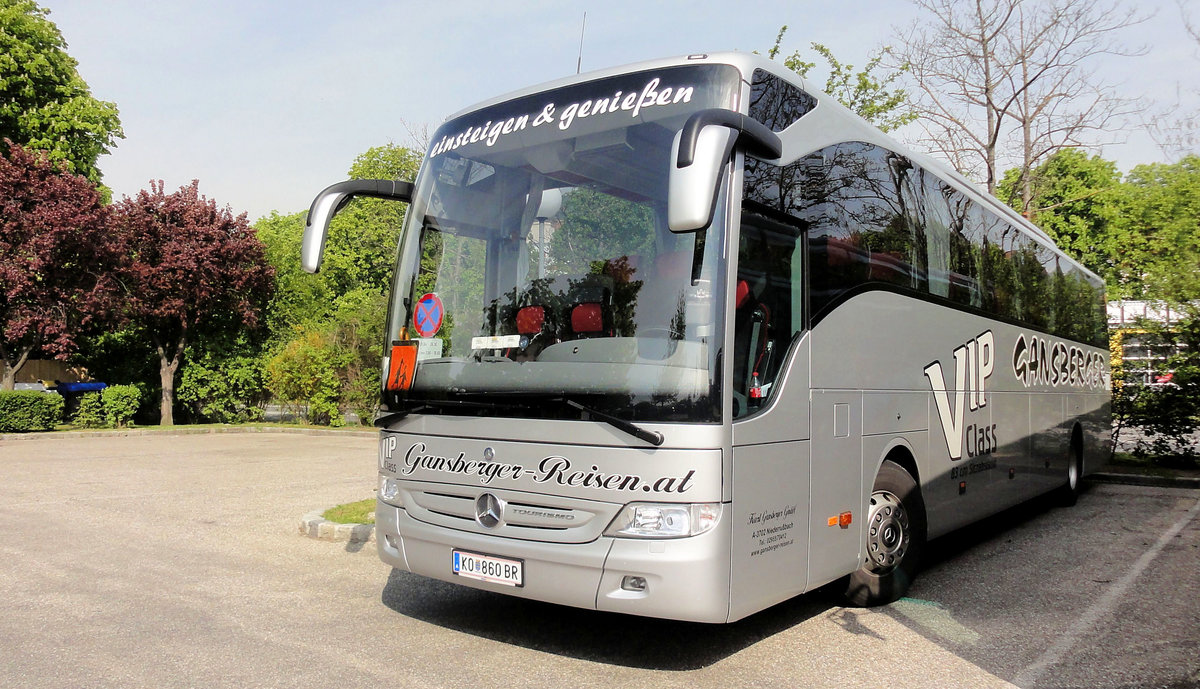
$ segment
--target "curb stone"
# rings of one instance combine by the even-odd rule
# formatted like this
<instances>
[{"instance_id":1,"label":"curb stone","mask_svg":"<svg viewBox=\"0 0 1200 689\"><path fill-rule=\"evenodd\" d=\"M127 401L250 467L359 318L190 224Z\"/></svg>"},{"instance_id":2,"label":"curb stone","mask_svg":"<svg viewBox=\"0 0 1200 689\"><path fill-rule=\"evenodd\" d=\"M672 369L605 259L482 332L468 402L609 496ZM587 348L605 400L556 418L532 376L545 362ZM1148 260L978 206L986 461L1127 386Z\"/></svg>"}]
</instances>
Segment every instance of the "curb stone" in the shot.
<instances>
[{"instance_id":1,"label":"curb stone","mask_svg":"<svg viewBox=\"0 0 1200 689\"><path fill-rule=\"evenodd\" d=\"M367 437L378 437L379 430L343 430L311 428L261 427L248 427L230 426L226 427L192 428L142 428L82 431L54 431L0 434L0 441L31 441L43 439L124 437L155 435L241 434L246 433L286 434L320 436Z\"/></svg>"},{"instance_id":2,"label":"curb stone","mask_svg":"<svg viewBox=\"0 0 1200 689\"><path fill-rule=\"evenodd\" d=\"M1099 483L1134 485L1153 487L1162 487L1200 489L1200 478L1184 477L1172 477L1114 472L1098 472L1086 476L1088 480Z\"/></svg>"},{"instance_id":3,"label":"curb stone","mask_svg":"<svg viewBox=\"0 0 1200 689\"><path fill-rule=\"evenodd\" d=\"M373 524L342 524L329 521L324 518L321 511L314 511L303 516L299 522L299 533L314 539L337 542L362 543L375 542L375 529Z\"/></svg>"}]
</instances>

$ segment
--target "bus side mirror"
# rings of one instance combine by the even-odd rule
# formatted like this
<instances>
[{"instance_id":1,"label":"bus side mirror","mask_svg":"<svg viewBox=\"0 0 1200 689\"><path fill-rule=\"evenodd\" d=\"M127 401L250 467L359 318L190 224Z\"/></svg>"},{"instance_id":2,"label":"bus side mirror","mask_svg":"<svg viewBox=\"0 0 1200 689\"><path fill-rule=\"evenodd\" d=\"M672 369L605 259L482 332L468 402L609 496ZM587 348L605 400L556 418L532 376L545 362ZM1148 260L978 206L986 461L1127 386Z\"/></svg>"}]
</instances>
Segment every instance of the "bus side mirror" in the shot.
<instances>
[{"instance_id":1,"label":"bus side mirror","mask_svg":"<svg viewBox=\"0 0 1200 689\"><path fill-rule=\"evenodd\" d=\"M699 111L691 115L674 140L671 156L672 165L668 178L668 227L673 232L688 232L702 229L711 223L716 202L720 171L728 159L734 143L740 141L748 153L770 160L778 159L782 153L782 142L777 134L753 118L728 110L716 108Z\"/></svg>"},{"instance_id":2,"label":"bus side mirror","mask_svg":"<svg viewBox=\"0 0 1200 689\"><path fill-rule=\"evenodd\" d=\"M688 232L703 229L711 223L716 203L720 172L728 158L734 142L733 132L725 126L709 125L701 129L695 141L690 164L681 167L678 162L683 132L677 134L673 143L671 156L672 164L668 179L668 196L667 217L669 229L673 232Z\"/></svg>"},{"instance_id":3,"label":"bus side mirror","mask_svg":"<svg viewBox=\"0 0 1200 689\"><path fill-rule=\"evenodd\" d=\"M386 180L350 180L329 186L318 194L310 207L304 230L301 251L301 266L306 272L315 273L319 270L322 258L330 221L354 196L366 196L410 203L413 193L413 185L409 182Z\"/></svg>"}]
</instances>

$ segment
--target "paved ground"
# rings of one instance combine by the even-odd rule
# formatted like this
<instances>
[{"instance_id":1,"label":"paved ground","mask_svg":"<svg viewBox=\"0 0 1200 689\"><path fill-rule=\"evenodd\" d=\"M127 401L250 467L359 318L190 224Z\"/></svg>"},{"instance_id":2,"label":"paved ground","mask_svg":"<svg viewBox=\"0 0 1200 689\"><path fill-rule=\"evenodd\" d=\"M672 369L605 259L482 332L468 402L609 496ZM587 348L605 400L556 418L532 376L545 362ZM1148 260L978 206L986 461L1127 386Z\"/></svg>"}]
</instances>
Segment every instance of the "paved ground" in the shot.
<instances>
[{"instance_id":1,"label":"paved ground","mask_svg":"<svg viewBox=\"0 0 1200 689\"><path fill-rule=\"evenodd\" d=\"M288 687L292 686L753 687L1200 687L1200 490L1097 485L1071 510L1030 505L937 543L910 599L876 610L846 609L817 592L727 626L698 626L579 611L477 592L390 571L367 549L304 538L295 532L299 516L316 508L367 497L374 487L375 451L371 437L250 434L0 440L0 687Z\"/></svg>"}]
</instances>

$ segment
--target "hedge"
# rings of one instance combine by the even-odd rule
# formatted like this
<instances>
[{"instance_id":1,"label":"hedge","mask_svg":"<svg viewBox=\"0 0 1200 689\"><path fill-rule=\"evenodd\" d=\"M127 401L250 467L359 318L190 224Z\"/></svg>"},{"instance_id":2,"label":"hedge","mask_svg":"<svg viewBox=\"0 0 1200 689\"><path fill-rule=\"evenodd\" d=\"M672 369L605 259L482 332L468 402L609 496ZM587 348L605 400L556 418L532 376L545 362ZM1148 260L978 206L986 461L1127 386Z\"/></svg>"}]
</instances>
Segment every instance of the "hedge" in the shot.
<instances>
[{"instance_id":1,"label":"hedge","mask_svg":"<svg viewBox=\"0 0 1200 689\"><path fill-rule=\"evenodd\" d=\"M0 391L0 432L23 432L53 430L61 421L64 407L64 399L57 394L32 391Z\"/></svg>"},{"instance_id":2,"label":"hedge","mask_svg":"<svg viewBox=\"0 0 1200 689\"><path fill-rule=\"evenodd\" d=\"M102 399L100 392L88 392L79 397L78 409L71 420L75 425L85 428L103 428L107 426Z\"/></svg>"},{"instance_id":3,"label":"hedge","mask_svg":"<svg viewBox=\"0 0 1200 689\"><path fill-rule=\"evenodd\" d=\"M121 428L131 426L139 406L141 393L136 385L116 385L106 387L100 392L90 392L80 396L78 409L72 422L85 428Z\"/></svg>"},{"instance_id":4,"label":"hedge","mask_svg":"<svg viewBox=\"0 0 1200 689\"><path fill-rule=\"evenodd\" d=\"M106 423L110 427L124 427L132 425L133 419L138 409L141 395L139 389L133 385L113 385L105 388L101 393Z\"/></svg>"}]
</instances>

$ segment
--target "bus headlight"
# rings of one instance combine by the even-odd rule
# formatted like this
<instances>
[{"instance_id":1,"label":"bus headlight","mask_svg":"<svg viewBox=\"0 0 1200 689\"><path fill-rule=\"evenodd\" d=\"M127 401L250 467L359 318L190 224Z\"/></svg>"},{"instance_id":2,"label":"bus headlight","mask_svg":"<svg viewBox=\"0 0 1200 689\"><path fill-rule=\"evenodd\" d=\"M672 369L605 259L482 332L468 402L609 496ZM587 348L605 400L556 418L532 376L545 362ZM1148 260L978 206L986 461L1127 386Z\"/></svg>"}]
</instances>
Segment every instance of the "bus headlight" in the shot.
<instances>
[{"instance_id":1,"label":"bus headlight","mask_svg":"<svg viewBox=\"0 0 1200 689\"><path fill-rule=\"evenodd\" d=\"M398 506L402 506L399 499L399 487L395 479L388 477L380 477L379 494L379 498L385 502L393 504Z\"/></svg>"},{"instance_id":2,"label":"bus headlight","mask_svg":"<svg viewBox=\"0 0 1200 689\"><path fill-rule=\"evenodd\" d=\"M700 535L714 528L721 515L721 503L684 504L664 503L630 503L624 507L606 530L605 535L609 536L633 538L679 538Z\"/></svg>"}]
</instances>

